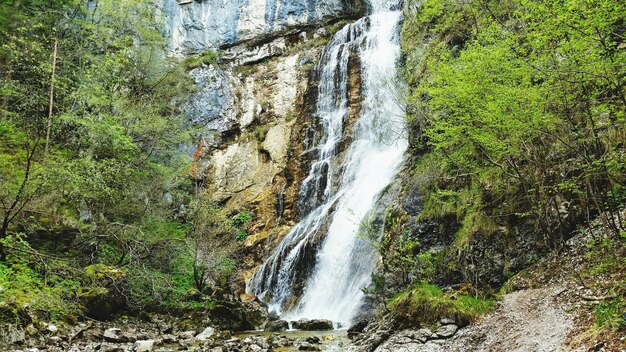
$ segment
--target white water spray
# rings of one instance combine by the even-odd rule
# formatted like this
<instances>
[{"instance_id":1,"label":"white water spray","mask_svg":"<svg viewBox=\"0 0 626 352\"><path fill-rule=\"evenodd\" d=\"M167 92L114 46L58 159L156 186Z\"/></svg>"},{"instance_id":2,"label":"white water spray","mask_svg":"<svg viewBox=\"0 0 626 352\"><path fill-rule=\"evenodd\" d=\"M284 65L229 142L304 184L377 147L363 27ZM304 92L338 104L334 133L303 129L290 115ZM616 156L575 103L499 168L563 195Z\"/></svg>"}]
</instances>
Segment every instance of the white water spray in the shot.
<instances>
[{"instance_id":1,"label":"white water spray","mask_svg":"<svg viewBox=\"0 0 626 352\"><path fill-rule=\"evenodd\" d=\"M268 301L270 309L281 313L284 319L295 320L300 318L329 319L344 326L349 324L362 305L364 296L362 289L370 284L370 278L378 259L377 253L366 240L359 237L362 223L375 206L380 194L395 176L407 145L406 139L402 136L404 112L394 90L400 54L398 28L402 12L389 10L398 7L397 1L372 1L373 14L345 27L335 35L326 48L316 69L320 78L316 116L322 120L323 136L317 147L318 157L312 164L308 176L303 182L300 196L311 210L285 237L274 252L264 263L248 282L248 290ZM362 104L360 116L354 129L353 140L343 161L337 190L333 192L333 167L348 115L348 62L351 52L357 54L361 62L362 85ZM315 260L314 270L307 280L301 297L295 306L292 287L300 277L301 260ZM324 239L314 258L306 257L306 253L316 249L315 239L322 235Z\"/></svg>"}]
</instances>

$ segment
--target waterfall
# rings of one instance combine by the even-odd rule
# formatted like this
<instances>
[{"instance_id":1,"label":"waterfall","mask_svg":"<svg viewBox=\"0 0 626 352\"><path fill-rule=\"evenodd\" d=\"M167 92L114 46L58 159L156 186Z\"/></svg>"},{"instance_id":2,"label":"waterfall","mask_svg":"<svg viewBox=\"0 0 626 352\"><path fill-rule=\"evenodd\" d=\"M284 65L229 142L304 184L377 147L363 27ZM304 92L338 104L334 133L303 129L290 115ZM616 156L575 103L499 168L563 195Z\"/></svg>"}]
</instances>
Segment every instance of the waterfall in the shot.
<instances>
[{"instance_id":1,"label":"waterfall","mask_svg":"<svg viewBox=\"0 0 626 352\"><path fill-rule=\"evenodd\" d=\"M395 176L408 143L401 133L403 129L403 109L396 95L396 70L400 54L398 29L401 18L398 1L372 0L372 14L340 29L325 48L315 70L319 79L316 114L322 127L322 136L313 151L316 156L300 189L299 207L304 216L284 238L275 250L248 281L248 291L257 295L268 303L270 309L279 313L286 319L313 318L329 319L344 326L350 323L361 307L364 296L362 289L370 284L370 277L378 259L375 249L359 235L363 222L375 206L380 194ZM359 117L352 131L351 142L345 153L341 152L340 143L349 131L346 125L349 114L348 97L350 55L357 54L360 63L362 103Z\"/></svg>"}]
</instances>

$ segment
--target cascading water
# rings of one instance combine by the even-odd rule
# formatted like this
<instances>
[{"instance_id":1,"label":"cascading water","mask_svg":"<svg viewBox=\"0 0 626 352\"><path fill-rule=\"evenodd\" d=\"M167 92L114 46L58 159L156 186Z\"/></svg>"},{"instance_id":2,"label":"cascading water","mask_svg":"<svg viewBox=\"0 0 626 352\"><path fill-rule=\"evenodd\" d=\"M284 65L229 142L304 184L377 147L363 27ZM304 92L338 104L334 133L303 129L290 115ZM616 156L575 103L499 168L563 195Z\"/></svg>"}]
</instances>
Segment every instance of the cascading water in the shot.
<instances>
[{"instance_id":1,"label":"cascading water","mask_svg":"<svg viewBox=\"0 0 626 352\"><path fill-rule=\"evenodd\" d=\"M396 70L400 55L398 27L401 17L398 1L371 0L372 14L346 26L336 34L324 50L320 61L316 68L319 81L316 114L322 125L322 137L313 152L318 156L312 164L300 190L300 208L306 215L285 237L274 251L248 282L248 290L268 302L271 310L281 313L285 319L314 318L329 319L344 326L350 323L362 304L364 296L362 289L368 285L377 260L376 252L367 241L359 236L363 222L374 207L382 190L392 181L401 162L407 143L400 133L403 129L403 109L394 93ZM361 67L362 97L360 115L355 125L351 143L344 157L340 159L339 147L344 135L349 112L348 103L349 57L354 54L358 55ZM313 269L305 284L300 299L294 298L294 286L304 278L313 261ZM335 170L340 160L342 165Z\"/></svg>"}]
</instances>

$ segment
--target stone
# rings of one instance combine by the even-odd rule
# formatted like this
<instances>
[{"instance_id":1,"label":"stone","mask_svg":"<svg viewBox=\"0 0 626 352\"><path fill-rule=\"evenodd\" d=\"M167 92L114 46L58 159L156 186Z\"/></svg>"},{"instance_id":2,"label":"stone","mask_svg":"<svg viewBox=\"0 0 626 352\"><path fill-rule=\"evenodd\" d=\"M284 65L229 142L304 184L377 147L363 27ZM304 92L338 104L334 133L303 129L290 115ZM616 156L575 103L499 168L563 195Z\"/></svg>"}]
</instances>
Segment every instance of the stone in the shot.
<instances>
[{"instance_id":1,"label":"stone","mask_svg":"<svg viewBox=\"0 0 626 352\"><path fill-rule=\"evenodd\" d=\"M265 331L275 332L288 330L289 329L289 325L287 321L283 320L277 320L275 321L271 321L267 323L265 327Z\"/></svg>"},{"instance_id":2,"label":"stone","mask_svg":"<svg viewBox=\"0 0 626 352\"><path fill-rule=\"evenodd\" d=\"M184 331L179 334L178 337L182 339L189 339L194 338L197 334L197 332L195 331Z\"/></svg>"},{"instance_id":3,"label":"stone","mask_svg":"<svg viewBox=\"0 0 626 352\"><path fill-rule=\"evenodd\" d=\"M48 324L46 328L46 330L50 333L54 334L54 333L58 332L58 327L56 325L52 324Z\"/></svg>"},{"instance_id":4,"label":"stone","mask_svg":"<svg viewBox=\"0 0 626 352\"><path fill-rule=\"evenodd\" d=\"M422 329L417 330L414 335L414 338L418 341L422 343L424 343L430 339L433 334L431 330L426 328L422 328Z\"/></svg>"},{"instance_id":5,"label":"stone","mask_svg":"<svg viewBox=\"0 0 626 352\"><path fill-rule=\"evenodd\" d=\"M445 317L441 319L440 322L442 325L446 325L455 324L455 320L454 319L446 318Z\"/></svg>"},{"instance_id":6,"label":"stone","mask_svg":"<svg viewBox=\"0 0 626 352\"><path fill-rule=\"evenodd\" d=\"M319 347L312 345L307 342L303 342L298 346L298 350L301 351L321 351L321 349Z\"/></svg>"},{"instance_id":7,"label":"stone","mask_svg":"<svg viewBox=\"0 0 626 352\"><path fill-rule=\"evenodd\" d=\"M363 332L368 325L369 322L366 320L362 320L352 325L347 331L347 335L349 339L353 339L354 338L358 335Z\"/></svg>"},{"instance_id":8,"label":"stone","mask_svg":"<svg viewBox=\"0 0 626 352\"><path fill-rule=\"evenodd\" d=\"M436 335L441 338L447 338L451 337L457 332L458 328L456 325L444 325L439 327L436 332Z\"/></svg>"},{"instance_id":9,"label":"stone","mask_svg":"<svg viewBox=\"0 0 626 352\"><path fill-rule=\"evenodd\" d=\"M26 337L25 332L20 330L12 329L10 329L6 340L11 344L21 344L25 341Z\"/></svg>"},{"instance_id":10,"label":"stone","mask_svg":"<svg viewBox=\"0 0 626 352\"><path fill-rule=\"evenodd\" d=\"M175 336L171 334L164 334L166 335L162 335L161 338L162 341L167 344L172 343L174 343L178 341L178 338Z\"/></svg>"},{"instance_id":11,"label":"stone","mask_svg":"<svg viewBox=\"0 0 626 352\"><path fill-rule=\"evenodd\" d=\"M29 324L25 329L26 334L30 335L28 336L33 336L35 335L39 332L36 327L32 324Z\"/></svg>"},{"instance_id":12,"label":"stone","mask_svg":"<svg viewBox=\"0 0 626 352\"><path fill-rule=\"evenodd\" d=\"M261 351L262 349L263 348L256 344L252 344L249 346L250 350L255 351Z\"/></svg>"},{"instance_id":13,"label":"stone","mask_svg":"<svg viewBox=\"0 0 626 352\"><path fill-rule=\"evenodd\" d=\"M48 343L49 345L58 346L62 344L62 340L61 337L57 336L53 336L48 339Z\"/></svg>"},{"instance_id":14,"label":"stone","mask_svg":"<svg viewBox=\"0 0 626 352\"><path fill-rule=\"evenodd\" d=\"M311 344L319 344L321 340L320 339L319 337L315 336L311 336L307 338L306 339L305 341Z\"/></svg>"},{"instance_id":15,"label":"stone","mask_svg":"<svg viewBox=\"0 0 626 352\"><path fill-rule=\"evenodd\" d=\"M292 322L292 328L296 329L308 331L316 331L333 330L334 326L332 321L323 319L314 319L310 320L306 319L302 319L296 322Z\"/></svg>"},{"instance_id":16,"label":"stone","mask_svg":"<svg viewBox=\"0 0 626 352\"><path fill-rule=\"evenodd\" d=\"M135 352L149 352L153 350L155 344L155 340L139 340L141 341L136 341L134 345L135 347Z\"/></svg>"},{"instance_id":17,"label":"stone","mask_svg":"<svg viewBox=\"0 0 626 352\"><path fill-rule=\"evenodd\" d=\"M195 337L195 341L205 341L210 338L214 336L216 334L216 330L212 327L207 327L206 329Z\"/></svg>"},{"instance_id":18,"label":"stone","mask_svg":"<svg viewBox=\"0 0 626 352\"><path fill-rule=\"evenodd\" d=\"M243 302L251 302L257 300L257 296L253 294L240 294L240 300Z\"/></svg>"},{"instance_id":19,"label":"stone","mask_svg":"<svg viewBox=\"0 0 626 352\"><path fill-rule=\"evenodd\" d=\"M104 331L103 336L104 340L110 342L125 342L125 339L120 328L109 328Z\"/></svg>"}]
</instances>

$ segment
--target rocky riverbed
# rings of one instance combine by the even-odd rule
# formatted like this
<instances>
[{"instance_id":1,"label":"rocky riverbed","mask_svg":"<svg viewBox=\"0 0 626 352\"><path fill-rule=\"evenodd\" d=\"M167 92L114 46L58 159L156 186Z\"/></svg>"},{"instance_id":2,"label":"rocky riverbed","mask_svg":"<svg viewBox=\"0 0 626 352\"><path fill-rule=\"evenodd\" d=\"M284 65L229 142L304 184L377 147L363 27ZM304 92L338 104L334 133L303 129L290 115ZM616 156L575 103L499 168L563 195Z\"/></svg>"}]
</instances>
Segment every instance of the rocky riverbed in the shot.
<instances>
[{"instance_id":1,"label":"rocky riverbed","mask_svg":"<svg viewBox=\"0 0 626 352\"><path fill-rule=\"evenodd\" d=\"M237 352L252 351L341 351L349 342L346 330L318 330L324 326L325 321L308 321L294 322L290 324L317 331L292 330L280 331L256 331L236 332L226 331L210 326L203 329L185 329L186 326L166 317L151 317L150 321L130 320L123 318L111 323L105 323L90 321L67 327L50 324L31 325L25 330L4 326L2 333L10 344L0 347L2 351L24 352L99 351L113 352L186 351Z\"/></svg>"}]
</instances>

